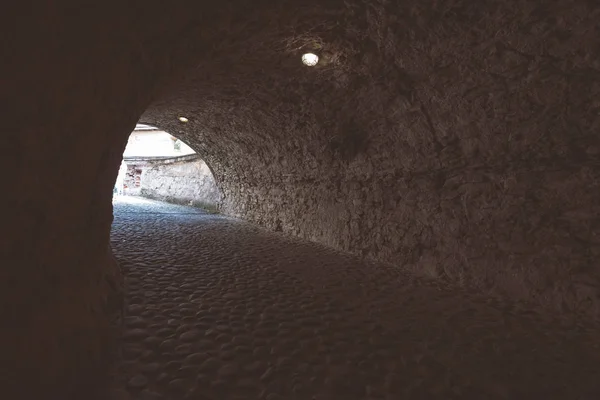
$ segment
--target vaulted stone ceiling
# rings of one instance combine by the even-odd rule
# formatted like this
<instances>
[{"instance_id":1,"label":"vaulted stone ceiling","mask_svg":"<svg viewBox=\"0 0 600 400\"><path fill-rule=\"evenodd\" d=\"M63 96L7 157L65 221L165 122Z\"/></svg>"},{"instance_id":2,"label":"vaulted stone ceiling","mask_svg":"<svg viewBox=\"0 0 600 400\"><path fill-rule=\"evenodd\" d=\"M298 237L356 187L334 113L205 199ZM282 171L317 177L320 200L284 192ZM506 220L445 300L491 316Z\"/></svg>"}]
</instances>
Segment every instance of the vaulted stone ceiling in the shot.
<instances>
[{"instance_id":1,"label":"vaulted stone ceiling","mask_svg":"<svg viewBox=\"0 0 600 400\"><path fill-rule=\"evenodd\" d=\"M598 117L599 64L597 45L593 38L598 35L597 12L586 2L548 2L541 6L532 1L440 2L380 2L309 4L297 8L286 2L277 7L222 10L213 27L203 31L206 42L187 42L180 54L201 53L181 80L174 81L144 113L141 120L162 127L195 147L210 163L226 195L225 211L267 226L363 255L395 263L423 274L496 293L560 307L565 301L575 308L588 307L597 311L598 300L586 284L598 285L598 272L591 272L590 247L598 251L597 232L598 169L600 121ZM322 55L320 64L306 68L299 59L306 50ZM584 274L592 280L587 283L573 283ZM189 116L190 122L180 123L177 116ZM567 273L570 279L557 283Z\"/></svg>"},{"instance_id":2,"label":"vaulted stone ceiling","mask_svg":"<svg viewBox=\"0 0 600 400\"><path fill-rule=\"evenodd\" d=\"M1 291L2 318L21 328L6 333L13 346L8 358L27 371L33 356L39 363L62 365L41 378L51 388L82 373L77 362L85 356L87 366L101 365L108 346L107 294L119 278L107 248L111 214L111 190L127 138L137 122L158 126L187 142L207 160L226 196L222 211L282 231L483 292L527 300L555 310L598 316L600 196L600 92L599 6L591 0L436 1L182 1L175 4L157 1L101 2L90 5L66 0L29 6L21 2L0 17L6 40L3 46L3 155L0 167L7 173L0 205L9 211L2 228L2 277L8 288ZM315 67L305 67L299 59L305 51L315 51L322 59ZM19 373L3 376L7 384L24 379ZM60 321L43 318L48 314L73 316ZM70 342L69 350L56 343Z\"/></svg>"}]
</instances>

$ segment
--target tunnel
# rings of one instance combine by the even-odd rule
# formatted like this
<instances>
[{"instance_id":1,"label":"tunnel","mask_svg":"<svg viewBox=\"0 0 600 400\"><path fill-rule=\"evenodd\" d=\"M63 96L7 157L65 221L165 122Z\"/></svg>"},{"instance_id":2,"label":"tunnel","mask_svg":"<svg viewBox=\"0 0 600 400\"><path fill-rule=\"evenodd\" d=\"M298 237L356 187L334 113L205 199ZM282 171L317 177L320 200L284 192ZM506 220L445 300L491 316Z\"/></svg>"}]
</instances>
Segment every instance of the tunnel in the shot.
<instances>
[{"instance_id":1,"label":"tunnel","mask_svg":"<svg viewBox=\"0 0 600 400\"><path fill-rule=\"evenodd\" d=\"M242 220L263 231L317 245L364 262L390 266L415 278L490 298L526 304L541 314L596 324L600 310L600 93L600 5L588 0L388 1L384 0L180 1L176 5L158 1L102 2L91 5L65 0L29 5L25 2L11 5L3 14L2 151L3 190L0 200L5 213L1 227L2 375L0 393L7 398L86 398L119 349L119 328L115 326L127 294L122 271L109 242L113 218L112 191L128 136L138 123L152 125L172 134L192 147L209 165L222 193L221 214ZM318 55L315 65L303 64L303 54ZM597 347L588 354L600 359Z\"/></svg>"}]
</instances>

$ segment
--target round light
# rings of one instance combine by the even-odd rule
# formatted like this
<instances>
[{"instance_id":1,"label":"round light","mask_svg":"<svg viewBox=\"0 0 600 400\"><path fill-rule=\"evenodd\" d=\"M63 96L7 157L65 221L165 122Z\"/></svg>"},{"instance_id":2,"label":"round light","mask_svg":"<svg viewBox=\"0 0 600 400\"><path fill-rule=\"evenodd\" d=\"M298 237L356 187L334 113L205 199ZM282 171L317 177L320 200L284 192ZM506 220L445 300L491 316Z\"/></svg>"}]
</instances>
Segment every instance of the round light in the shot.
<instances>
[{"instance_id":1,"label":"round light","mask_svg":"<svg viewBox=\"0 0 600 400\"><path fill-rule=\"evenodd\" d=\"M178 121L184 122L184 123L189 121L188 118L181 116L177 118L180 120Z\"/></svg>"},{"instance_id":2,"label":"round light","mask_svg":"<svg viewBox=\"0 0 600 400\"><path fill-rule=\"evenodd\" d=\"M314 66L318 63L319 59L319 57L315 54L311 53L307 53L303 55L302 56L302 61L305 65L310 66Z\"/></svg>"}]
</instances>

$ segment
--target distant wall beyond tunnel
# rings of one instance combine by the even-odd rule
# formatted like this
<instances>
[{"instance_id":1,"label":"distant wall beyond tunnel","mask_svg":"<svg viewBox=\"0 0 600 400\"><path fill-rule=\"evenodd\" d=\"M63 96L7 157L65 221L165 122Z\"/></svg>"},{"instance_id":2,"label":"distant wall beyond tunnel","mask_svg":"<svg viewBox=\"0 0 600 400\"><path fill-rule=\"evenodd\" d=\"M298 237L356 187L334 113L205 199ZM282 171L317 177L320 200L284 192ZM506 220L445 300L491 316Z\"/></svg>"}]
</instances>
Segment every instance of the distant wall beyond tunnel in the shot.
<instances>
[{"instance_id":1,"label":"distant wall beyond tunnel","mask_svg":"<svg viewBox=\"0 0 600 400\"><path fill-rule=\"evenodd\" d=\"M181 157L164 159L126 160L129 165L133 165L142 170L141 183L139 194L144 197L175 203L192 205L213 210L217 208L222 196L208 165L196 154Z\"/></svg>"}]
</instances>

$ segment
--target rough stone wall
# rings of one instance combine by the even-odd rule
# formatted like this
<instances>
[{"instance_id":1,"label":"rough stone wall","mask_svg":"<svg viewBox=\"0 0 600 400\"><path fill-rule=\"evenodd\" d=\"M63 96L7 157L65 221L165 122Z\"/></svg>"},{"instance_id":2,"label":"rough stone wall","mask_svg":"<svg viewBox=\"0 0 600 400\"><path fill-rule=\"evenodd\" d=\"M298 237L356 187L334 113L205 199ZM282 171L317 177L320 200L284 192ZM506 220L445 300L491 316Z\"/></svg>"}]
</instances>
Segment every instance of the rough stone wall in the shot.
<instances>
[{"instance_id":1,"label":"rough stone wall","mask_svg":"<svg viewBox=\"0 0 600 400\"><path fill-rule=\"evenodd\" d=\"M141 193L141 188L142 168L135 164L128 164L126 167L126 171L124 175L123 184L123 194L128 195L137 196Z\"/></svg>"},{"instance_id":2,"label":"rough stone wall","mask_svg":"<svg viewBox=\"0 0 600 400\"><path fill-rule=\"evenodd\" d=\"M190 144L210 166L223 192L225 211L263 225L479 290L530 300L554 309L598 316L600 198L599 175L600 87L599 4L589 0L380 1L376 0L186 1L174 8L154 0L122 2L108 0L89 6L73 0L40 3L14 2L0 16L4 32L2 75L2 132L0 170L5 171L0 207L7 212L0 227L0 297L1 345L0 397L7 398L67 398L107 362L110 282L115 268L107 253L111 216L112 190L127 138L138 119L161 128ZM299 57L306 50L318 51L322 61L314 68L303 67ZM179 114L190 118L187 124L178 123Z\"/></svg>"},{"instance_id":3,"label":"rough stone wall","mask_svg":"<svg viewBox=\"0 0 600 400\"><path fill-rule=\"evenodd\" d=\"M232 215L357 254L389 262L421 274L490 293L534 302L558 311L585 313L597 319L600 309L600 272L596 258L600 255L599 116L600 54L594 37L598 36L598 6L586 1L550 1L514 0L473 2L351 2L300 18L290 17L278 26L238 25L246 40L218 47L187 78L150 107L142 119L180 136L211 164L225 196L223 209ZM316 50L323 61L310 69L299 63L302 52ZM214 34L235 35L236 26L228 25ZM180 124L174 114L189 116L190 123ZM248 19L257 14L245 9Z\"/></svg>"},{"instance_id":4,"label":"rough stone wall","mask_svg":"<svg viewBox=\"0 0 600 400\"><path fill-rule=\"evenodd\" d=\"M140 194L145 197L181 204L190 204L216 210L221 199L221 195L211 172L206 163L197 157L186 160L170 162L160 161L151 161L143 168Z\"/></svg>"}]
</instances>

